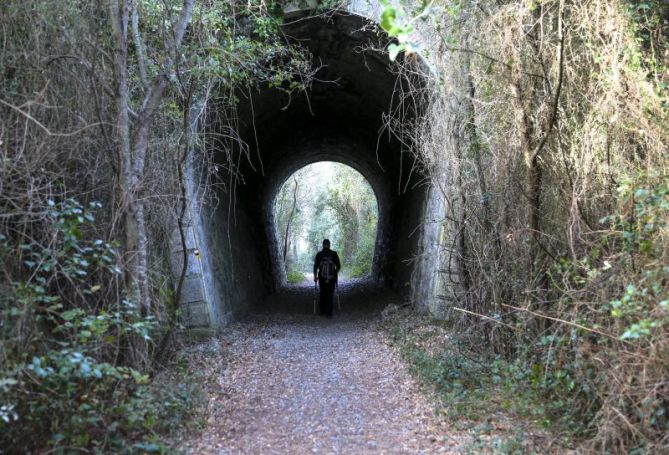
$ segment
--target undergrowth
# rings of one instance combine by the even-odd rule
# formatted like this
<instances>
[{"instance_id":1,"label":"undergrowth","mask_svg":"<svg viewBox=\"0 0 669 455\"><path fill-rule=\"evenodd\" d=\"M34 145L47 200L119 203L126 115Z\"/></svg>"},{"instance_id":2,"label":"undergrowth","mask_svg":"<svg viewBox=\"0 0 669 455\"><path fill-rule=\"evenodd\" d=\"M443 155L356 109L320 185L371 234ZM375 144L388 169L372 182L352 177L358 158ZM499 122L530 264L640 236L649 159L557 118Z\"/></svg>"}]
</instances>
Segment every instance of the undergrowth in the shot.
<instances>
[{"instance_id":1,"label":"undergrowth","mask_svg":"<svg viewBox=\"0 0 669 455\"><path fill-rule=\"evenodd\" d=\"M440 37L429 59L436 73L428 90L419 84L401 93L409 104L423 95L430 101L418 128L406 122L394 127L415 145L419 161L446 202L438 227L443 235L439 247L430 252L441 260L434 302L423 299L415 304L431 309L450 322L453 333L487 361L484 368L460 358L457 352L422 358L420 352L408 352L423 376L439 378L455 412L459 402L476 411L477 404L467 397L493 390L511 404L519 415L525 414L560 434L583 441L580 450L614 454L669 453L669 209L669 109L669 5L660 0L558 0L524 1L465 0L423 3L416 11L403 11L387 3L380 25L399 42L387 52L401 50L411 56L410 31L425 26L424 34ZM406 63L407 75L417 70ZM523 401L533 404L523 411Z\"/></svg>"},{"instance_id":2,"label":"undergrowth","mask_svg":"<svg viewBox=\"0 0 669 455\"><path fill-rule=\"evenodd\" d=\"M304 282L306 279L304 273L296 270L287 270L287 282L291 284L298 284Z\"/></svg>"},{"instance_id":3,"label":"undergrowth","mask_svg":"<svg viewBox=\"0 0 669 455\"><path fill-rule=\"evenodd\" d=\"M186 367L167 370L158 378L126 364L130 354L123 347L125 339L138 338L149 344L157 329L155 319L141 314L132 301L123 300L112 306L101 306L100 299L114 283L120 272L114 261L116 244L89 238L100 203L84 207L72 198L60 203L48 201L48 228L52 235L50 246L22 242L14 252L7 237L0 233L0 259L4 261L11 253L23 258L23 265L29 272L23 279L3 285L0 300L0 331L2 342L0 346L0 453L52 452L59 453L84 449L96 453L167 452L162 435L191 420L197 412L199 388L193 377L197 375Z\"/></svg>"},{"instance_id":4,"label":"undergrowth","mask_svg":"<svg viewBox=\"0 0 669 455\"><path fill-rule=\"evenodd\" d=\"M578 423L564 414L565 402L547 400L544 388L549 381L543 381L525 371L522 366L499 358L486 358L453 336L453 330L442 321L406 312L397 315L386 321L385 326L392 344L399 352L411 370L425 386L435 390L439 399L438 410L456 428L469 431L471 439L467 449L472 453L491 450L495 453L541 453L552 450L557 450L588 433Z\"/></svg>"},{"instance_id":5,"label":"undergrowth","mask_svg":"<svg viewBox=\"0 0 669 455\"><path fill-rule=\"evenodd\" d=\"M0 58L0 453L139 453L171 451L162 436L197 416L199 390L197 374L185 366L163 369L165 361L178 355L180 320L179 274L188 265L173 261L174 237L186 214L184 168L194 148L198 148L197 161L207 168L210 148L228 157L227 165L197 186L207 200L218 182L226 182L224 192L233 191L246 148L235 131L237 94L268 86L289 95L310 85L311 57L305 48L285 42L281 32L282 8L273 2L193 1L48 2L36 0L7 0L0 2L0 29L4 37ZM224 114L214 119L201 120L213 110ZM210 128L192 129L195 124L217 125Z\"/></svg>"}]
</instances>

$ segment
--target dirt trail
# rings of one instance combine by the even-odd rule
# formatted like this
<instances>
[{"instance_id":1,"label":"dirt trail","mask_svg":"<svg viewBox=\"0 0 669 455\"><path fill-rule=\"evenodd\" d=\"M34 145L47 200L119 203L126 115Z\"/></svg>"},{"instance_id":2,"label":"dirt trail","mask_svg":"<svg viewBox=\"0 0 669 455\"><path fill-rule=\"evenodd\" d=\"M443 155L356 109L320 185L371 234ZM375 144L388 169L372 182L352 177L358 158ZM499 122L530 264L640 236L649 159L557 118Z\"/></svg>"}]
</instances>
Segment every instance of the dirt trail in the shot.
<instances>
[{"instance_id":1,"label":"dirt trail","mask_svg":"<svg viewBox=\"0 0 669 455\"><path fill-rule=\"evenodd\" d=\"M386 345L383 334L378 327L378 312L373 308L356 312L349 307L357 302L355 295L342 289L343 310L330 319L304 314L260 315L232 327L220 338L211 342L210 348L225 352L229 363L217 380L216 391L211 391L207 426L197 438L184 444L187 453L222 454L339 454L458 453L460 435L450 431L435 414L433 406L390 347ZM300 300L303 308L310 294L305 288L282 294L283 302ZM376 294L376 309L389 297Z\"/></svg>"}]
</instances>

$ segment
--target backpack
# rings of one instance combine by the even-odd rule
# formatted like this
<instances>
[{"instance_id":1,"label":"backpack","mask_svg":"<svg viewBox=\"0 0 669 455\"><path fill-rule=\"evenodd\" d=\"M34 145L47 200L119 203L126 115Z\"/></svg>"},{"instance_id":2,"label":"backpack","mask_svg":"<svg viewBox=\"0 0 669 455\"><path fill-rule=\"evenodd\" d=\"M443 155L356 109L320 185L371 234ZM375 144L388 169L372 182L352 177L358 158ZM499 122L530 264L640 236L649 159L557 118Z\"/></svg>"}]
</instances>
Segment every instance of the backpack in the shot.
<instances>
[{"instance_id":1,"label":"backpack","mask_svg":"<svg viewBox=\"0 0 669 455\"><path fill-rule=\"evenodd\" d=\"M319 277L327 281L334 280L336 272L335 265L332 255L324 255L321 260L319 266Z\"/></svg>"}]
</instances>

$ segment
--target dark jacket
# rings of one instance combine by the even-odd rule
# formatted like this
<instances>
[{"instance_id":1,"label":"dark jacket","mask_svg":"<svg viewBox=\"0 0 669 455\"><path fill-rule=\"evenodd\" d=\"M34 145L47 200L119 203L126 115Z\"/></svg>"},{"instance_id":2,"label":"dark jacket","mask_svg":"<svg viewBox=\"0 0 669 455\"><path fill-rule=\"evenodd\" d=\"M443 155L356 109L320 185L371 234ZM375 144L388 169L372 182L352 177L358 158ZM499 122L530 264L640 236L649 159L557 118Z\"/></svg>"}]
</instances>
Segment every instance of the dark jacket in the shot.
<instances>
[{"instance_id":1,"label":"dark jacket","mask_svg":"<svg viewBox=\"0 0 669 455\"><path fill-rule=\"evenodd\" d=\"M326 256L331 256L335 266L335 271L337 275L340 269L341 269L341 265L340 260L336 251L332 250L320 250L315 257L313 269L314 277L318 279L318 274L320 266L322 259Z\"/></svg>"}]
</instances>

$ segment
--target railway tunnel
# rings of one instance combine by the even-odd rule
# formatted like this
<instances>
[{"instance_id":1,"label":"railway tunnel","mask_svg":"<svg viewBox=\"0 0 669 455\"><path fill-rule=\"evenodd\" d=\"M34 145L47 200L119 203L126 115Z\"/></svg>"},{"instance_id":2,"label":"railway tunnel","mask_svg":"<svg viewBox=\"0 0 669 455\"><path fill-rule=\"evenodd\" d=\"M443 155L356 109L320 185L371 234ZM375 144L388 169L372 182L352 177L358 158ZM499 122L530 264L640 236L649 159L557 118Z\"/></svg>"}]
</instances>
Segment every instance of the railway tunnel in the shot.
<instances>
[{"instance_id":1,"label":"railway tunnel","mask_svg":"<svg viewBox=\"0 0 669 455\"><path fill-rule=\"evenodd\" d=\"M368 180L377 197L379 215L371 278L380 286L394 289L411 299L431 290L436 260L429 251L437 240L439 227L434 212L440 205L409 149L384 126L390 111L399 107L407 121L419 114L420 106L415 103L400 103L396 93L407 86L386 55L368 49L371 44L382 45L384 38L370 21L356 14L336 14L326 18L309 16L307 12L296 12L287 17L284 32L287 39L298 41L309 49L320 68L311 87L306 93L290 96L280 90L268 88L243 94L236 112L240 138L249 148L235 170L237 185L227 184L223 178L213 198L201 198L193 188L207 171L191 170L191 218L187 245L191 259L182 296L184 319L186 326L218 329L238 317L272 294L280 293L284 285L273 211L274 198L285 180L302 166L320 161L336 161L352 167ZM207 125L213 138L219 124L214 102ZM214 151L215 167L230 167L224 151ZM178 261L181 253L176 246L173 252L174 261Z\"/></svg>"}]
</instances>

